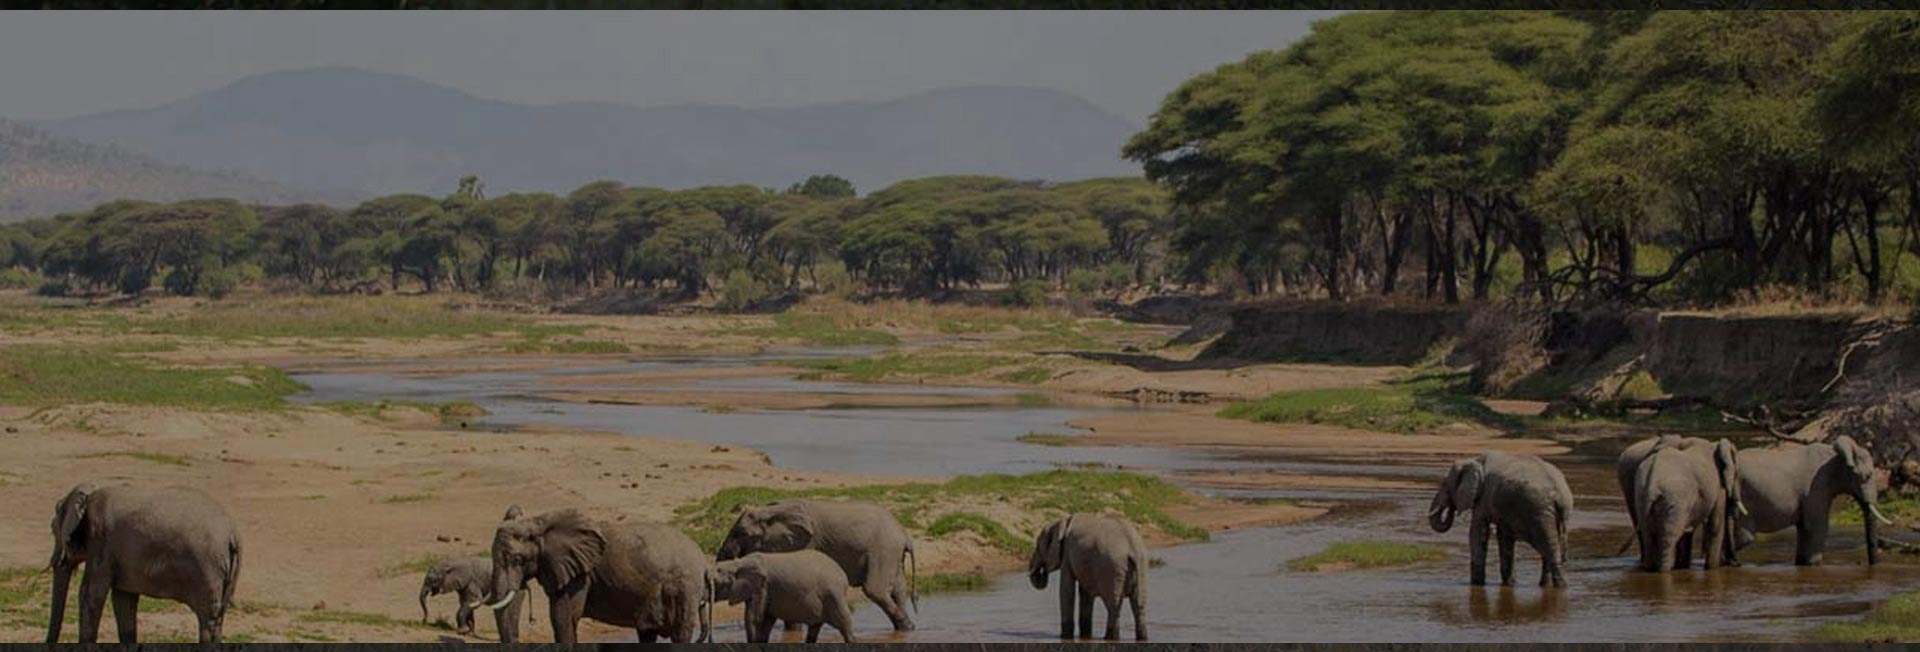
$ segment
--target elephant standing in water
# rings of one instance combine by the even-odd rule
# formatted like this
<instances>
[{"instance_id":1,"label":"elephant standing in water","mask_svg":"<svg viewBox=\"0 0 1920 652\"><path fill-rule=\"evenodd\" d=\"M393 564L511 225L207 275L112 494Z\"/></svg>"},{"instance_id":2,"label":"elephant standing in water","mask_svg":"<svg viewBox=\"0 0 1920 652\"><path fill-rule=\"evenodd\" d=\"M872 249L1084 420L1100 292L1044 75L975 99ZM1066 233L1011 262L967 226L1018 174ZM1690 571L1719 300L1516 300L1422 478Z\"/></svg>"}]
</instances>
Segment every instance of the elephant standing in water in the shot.
<instances>
[{"instance_id":1,"label":"elephant standing in water","mask_svg":"<svg viewBox=\"0 0 1920 652\"><path fill-rule=\"evenodd\" d=\"M911 602L917 611L917 595L909 563L914 554L913 541L892 514L876 504L864 502L791 499L742 511L717 553L720 562L756 552L788 552L805 549L819 550L838 563L849 580L886 614L897 631L911 630L915 626L903 603Z\"/></svg>"},{"instance_id":2,"label":"elephant standing in water","mask_svg":"<svg viewBox=\"0 0 1920 652\"><path fill-rule=\"evenodd\" d=\"M715 589L716 599L724 599L732 603L745 602L744 623L749 643L768 643L775 619L784 620L788 625L807 625L806 643L816 643L823 625L831 625L840 632L843 642L853 643L851 610L847 596L849 583L843 570L830 558L814 549L784 553L754 553L718 563L709 573L709 582Z\"/></svg>"},{"instance_id":3,"label":"elephant standing in water","mask_svg":"<svg viewBox=\"0 0 1920 652\"><path fill-rule=\"evenodd\" d=\"M585 617L618 626L633 627L640 643L650 643L663 636L678 644L711 639L711 590L707 583L706 556L686 534L664 525L641 523L609 523L587 518L575 510L563 510L507 521L497 529L492 548L492 595L499 599L488 607L498 609L511 603L529 577L535 579L547 593L555 643L576 644L579 619ZM502 642L514 642L511 632L502 632Z\"/></svg>"},{"instance_id":4,"label":"elephant standing in water","mask_svg":"<svg viewBox=\"0 0 1920 652\"><path fill-rule=\"evenodd\" d=\"M1617 462L1616 477L1624 499L1627 513L1633 526L1633 534L1615 554L1624 554L1628 547L1638 546L1642 541L1639 533L1638 512L1634 509L1635 501L1637 471L1640 464L1658 448L1675 447L1685 450L1713 448L1714 442L1699 437L1683 437L1675 435L1662 435L1641 440L1623 450ZM1726 565L1738 565L1734 540L1727 537L1722 553ZM1691 545L1678 552L1675 562L1684 565L1691 562Z\"/></svg>"},{"instance_id":5,"label":"elephant standing in water","mask_svg":"<svg viewBox=\"0 0 1920 652\"><path fill-rule=\"evenodd\" d=\"M57 505L52 523L54 542L50 566L54 574L47 644L58 644L72 574L81 563L87 565L81 581L79 643L97 643L99 623L107 597L111 594L120 643L137 642L137 609L143 595L186 603L197 619L200 643L217 643L221 639L224 616L232 601L241 561L241 542L233 521L216 501L196 489L181 487L154 488L125 485L99 486L88 483L74 487Z\"/></svg>"},{"instance_id":6,"label":"elephant standing in water","mask_svg":"<svg viewBox=\"0 0 1920 652\"><path fill-rule=\"evenodd\" d=\"M1793 526L1796 530L1795 564L1820 565L1832 506L1837 495L1851 496L1858 504L1863 515L1868 564L1877 563L1877 522L1891 523L1876 508L1875 463L1871 451L1844 434L1831 442L1784 448L1739 450L1738 454L1740 499L1747 509L1737 520L1739 546L1749 543L1754 533L1776 532Z\"/></svg>"},{"instance_id":7,"label":"elephant standing in water","mask_svg":"<svg viewBox=\"0 0 1920 652\"><path fill-rule=\"evenodd\" d=\"M1639 568L1651 572L1688 568L1696 534L1706 570L1723 565L1735 514L1741 511L1739 471L1735 447L1723 438L1710 446L1658 446L1637 466L1632 508L1642 551Z\"/></svg>"},{"instance_id":8,"label":"elephant standing in water","mask_svg":"<svg viewBox=\"0 0 1920 652\"><path fill-rule=\"evenodd\" d=\"M1103 602L1107 616L1105 639L1117 641L1121 601L1130 602L1137 640L1148 640L1144 601L1146 570L1149 564L1146 548L1136 529L1126 521L1100 514L1083 513L1070 515L1045 527L1037 536L1029 567L1029 580L1036 589L1046 589L1049 572L1060 571L1059 602L1061 637L1071 639L1075 634L1074 610L1076 591L1078 595L1078 629L1080 637L1091 638L1093 600L1097 598Z\"/></svg>"},{"instance_id":9,"label":"elephant standing in water","mask_svg":"<svg viewBox=\"0 0 1920 652\"><path fill-rule=\"evenodd\" d=\"M1428 512L1429 524L1435 532L1448 532L1458 511L1471 511L1470 548L1470 582L1475 585L1485 585L1486 546L1490 533L1499 540L1501 583L1511 586L1515 541L1524 539L1540 555L1543 564L1540 586L1565 587L1564 568L1567 551L1567 522L1572 510L1572 493L1561 471L1538 457L1490 451L1477 457L1455 462L1435 493Z\"/></svg>"}]
</instances>

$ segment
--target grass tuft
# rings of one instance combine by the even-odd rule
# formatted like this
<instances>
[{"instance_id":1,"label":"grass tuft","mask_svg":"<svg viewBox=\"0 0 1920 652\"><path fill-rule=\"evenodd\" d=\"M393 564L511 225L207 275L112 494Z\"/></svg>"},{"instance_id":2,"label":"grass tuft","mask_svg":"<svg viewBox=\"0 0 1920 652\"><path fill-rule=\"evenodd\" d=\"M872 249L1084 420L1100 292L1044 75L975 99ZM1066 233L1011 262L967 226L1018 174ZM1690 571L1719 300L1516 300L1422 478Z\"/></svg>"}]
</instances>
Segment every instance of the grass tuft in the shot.
<instances>
[{"instance_id":1,"label":"grass tuft","mask_svg":"<svg viewBox=\"0 0 1920 652\"><path fill-rule=\"evenodd\" d=\"M977 571L955 573L938 573L919 576L915 581L915 587L919 593L927 594L949 592L971 592L984 591L991 588L991 581L985 574Z\"/></svg>"},{"instance_id":2,"label":"grass tuft","mask_svg":"<svg viewBox=\"0 0 1920 652\"><path fill-rule=\"evenodd\" d=\"M781 363L791 366L814 370L808 377L817 378L829 376L860 382L873 382L896 376L960 376L978 373L990 369L1015 363L1014 359L1005 357L963 354L909 353L897 353L871 358L845 358L792 360Z\"/></svg>"},{"instance_id":3,"label":"grass tuft","mask_svg":"<svg viewBox=\"0 0 1920 652\"><path fill-rule=\"evenodd\" d=\"M826 346L893 345L899 342L898 338L887 332L851 326L828 314L790 312L773 315L773 326L743 329L736 333L750 336L799 340L811 345Z\"/></svg>"},{"instance_id":4,"label":"grass tuft","mask_svg":"<svg viewBox=\"0 0 1920 652\"><path fill-rule=\"evenodd\" d=\"M1861 620L1825 623L1813 629L1811 633L1815 640L1825 642L1873 642L1896 641L1903 642L1920 641L1920 593L1909 593L1896 596L1871 610Z\"/></svg>"},{"instance_id":5,"label":"grass tuft","mask_svg":"<svg viewBox=\"0 0 1920 652\"><path fill-rule=\"evenodd\" d=\"M1514 427L1513 418L1498 413L1439 378L1422 377L1370 387L1310 389L1276 393L1256 401L1232 403L1217 413L1222 417L1264 422L1313 423L1379 431L1405 433L1426 432L1454 424L1473 423L1504 429Z\"/></svg>"},{"instance_id":6,"label":"grass tuft","mask_svg":"<svg viewBox=\"0 0 1920 652\"><path fill-rule=\"evenodd\" d=\"M176 407L209 410L269 410L285 407L285 397L305 389L276 369L255 366L235 367L176 367L95 350L58 349L33 346L0 348L0 403L48 407L93 402Z\"/></svg>"},{"instance_id":7,"label":"grass tuft","mask_svg":"<svg viewBox=\"0 0 1920 652\"><path fill-rule=\"evenodd\" d=\"M1056 447L1074 446L1085 442L1086 437L1082 436L1048 433L1031 432L1016 438L1019 442L1043 446Z\"/></svg>"},{"instance_id":8,"label":"grass tuft","mask_svg":"<svg viewBox=\"0 0 1920 652\"><path fill-rule=\"evenodd\" d=\"M960 532L972 532L996 548L1012 554L1022 555L1027 553L1029 547L1026 541L1010 532L1004 525L986 516L970 512L954 512L942 516L933 522L926 530L927 534L936 537L944 537L950 534Z\"/></svg>"},{"instance_id":9,"label":"grass tuft","mask_svg":"<svg viewBox=\"0 0 1920 652\"><path fill-rule=\"evenodd\" d=\"M1316 572L1401 566L1445 559L1448 553L1436 547L1404 543L1383 541L1335 542L1320 552L1291 560L1287 564L1288 568L1296 572Z\"/></svg>"},{"instance_id":10,"label":"grass tuft","mask_svg":"<svg viewBox=\"0 0 1920 652\"><path fill-rule=\"evenodd\" d=\"M85 459L94 459L110 457L120 457L173 466L191 466L191 460L188 456L136 451L117 451L82 455L78 457Z\"/></svg>"}]
</instances>

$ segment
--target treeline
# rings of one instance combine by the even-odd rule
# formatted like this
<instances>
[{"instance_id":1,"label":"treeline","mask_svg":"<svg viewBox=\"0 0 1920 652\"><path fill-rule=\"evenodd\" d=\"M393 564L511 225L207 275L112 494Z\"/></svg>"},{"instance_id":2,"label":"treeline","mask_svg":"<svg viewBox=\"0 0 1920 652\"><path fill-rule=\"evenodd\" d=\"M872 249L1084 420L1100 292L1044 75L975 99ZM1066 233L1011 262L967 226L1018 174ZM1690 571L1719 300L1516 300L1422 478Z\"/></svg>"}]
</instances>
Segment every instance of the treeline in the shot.
<instances>
[{"instance_id":1,"label":"treeline","mask_svg":"<svg viewBox=\"0 0 1920 652\"><path fill-rule=\"evenodd\" d=\"M644 287L692 298L722 283L730 301L746 303L791 289L859 284L866 289L922 295L998 281L1046 290L1068 285L1086 291L1158 281L1171 224L1164 193L1142 179L1103 179L1057 184L975 176L936 177L903 182L861 198L845 179L823 174L779 191L747 185L669 191L599 180L566 194L520 193L489 197L479 179L465 178L452 194L440 198L411 194L380 197L343 210L315 204L265 208L222 199L159 203L116 201L87 211L0 227L0 268L37 273L42 293L140 293L157 286L175 294L218 296L253 281L287 282L316 291L367 291L378 288L488 292L509 284L567 291L614 287Z\"/></svg>"},{"instance_id":2,"label":"treeline","mask_svg":"<svg viewBox=\"0 0 1920 652\"><path fill-rule=\"evenodd\" d=\"M1547 300L1713 302L1768 285L1875 300L1916 291L1920 226L1920 12L1747 12L1560 11L1356 13L1316 24L1310 35L1285 50L1262 52L1190 80L1175 91L1124 151L1170 190L1181 218L1173 237L1186 277L1230 280L1253 292L1312 293L1330 297L1412 293L1452 301L1505 294Z\"/></svg>"}]
</instances>

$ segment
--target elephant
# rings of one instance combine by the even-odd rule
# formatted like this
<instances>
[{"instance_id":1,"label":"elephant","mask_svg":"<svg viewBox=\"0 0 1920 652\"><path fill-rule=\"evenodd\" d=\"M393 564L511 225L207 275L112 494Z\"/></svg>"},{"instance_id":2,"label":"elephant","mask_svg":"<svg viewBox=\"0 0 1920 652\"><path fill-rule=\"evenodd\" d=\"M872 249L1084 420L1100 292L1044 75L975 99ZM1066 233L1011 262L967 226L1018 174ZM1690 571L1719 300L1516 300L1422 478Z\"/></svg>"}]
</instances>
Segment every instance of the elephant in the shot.
<instances>
[{"instance_id":1,"label":"elephant","mask_svg":"<svg viewBox=\"0 0 1920 652\"><path fill-rule=\"evenodd\" d=\"M242 558L241 540L234 522L214 499L194 488L78 484L57 503L52 523L54 542L50 564L54 574L47 644L58 644L73 571L82 563L87 566L81 579L79 641L84 644L97 643L99 623L106 599L111 594L120 643L137 643L137 609L143 595L186 603L198 621L198 639L203 645L220 642L226 610L231 607Z\"/></svg>"},{"instance_id":2,"label":"elephant","mask_svg":"<svg viewBox=\"0 0 1920 652\"><path fill-rule=\"evenodd\" d=\"M1657 446L1636 468L1632 508L1642 551L1639 568L1650 573L1691 566L1691 549L1697 534L1706 570L1723 565L1734 514L1741 511L1739 470L1736 450L1730 441L1722 439L1709 446Z\"/></svg>"},{"instance_id":3,"label":"elephant","mask_svg":"<svg viewBox=\"0 0 1920 652\"><path fill-rule=\"evenodd\" d=\"M459 600L454 620L457 633L471 636L474 632L473 608L486 602L491 578L491 561L482 557L466 557L442 560L434 564L426 571L421 587L419 598L423 622L427 622L430 616L427 605L427 597L450 593L457 594Z\"/></svg>"},{"instance_id":4,"label":"elephant","mask_svg":"<svg viewBox=\"0 0 1920 652\"><path fill-rule=\"evenodd\" d=\"M791 499L742 510L717 553L717 560L725 561L756 552L789 552L806 548L820 551L838 563L852 584L859 587L888 617L896 631L912 630L915 626L903 603L911 603L917 613L917 589L913 586L917 575L913 541L897 520L886 509L868 502Z\"/></svg>"},{"instance_id":5,"label":"elephant","mask_svg":"<svg viewBox=\"0 0 1920 652\"><path fill-rule=\"evenodd\" d=\"M1740 496L1746 511L1737 518L1737 545L1746 545L1755 533L1776 532L1793 526L1797 532L1795 560L1796 565L1820 565L1829 524L1829 512L1837 495L1851 496L1860 506L1864 522L1868 564L1877 564L1878 522L1890 524L1876 506L1875 465L1872 453L1849 436L1840 435L1831 442L1786 448L1738 450Z\"/></svg>"},{"instance_id":6,"label":"elephant","mask_svg":"<svg viewBox=\"0 0 1920 652\"><path fill-rule=\"evenodd\" d=\"M712 590L706 583L707 562L703 551L683 532L660 524L634 522L610 523L589 518L571 508L509 520L498 527L492 546L491 595L499 598L487 607L497 609L511 603L530 577L539 583L549 599L550 618L556 643L576 644L579 619L585 617L618 626L635 628L639 643L648 643L664 636L677 643L710 641ZM502 643L515 642L516 632L502 631Z\"/></svg>"},{"instance_id":7,"label":"elephant","mask_svg":"<svg viewBox=\"0 0 1920 652\"><path fill-rule=\"evenodd\" d=\"M1429 525L1436 533L1449 531L1459 510L1472 511L1470 538L1470 583L1477 586L1486 584L1486 547L1490 528L1499 542L1501 584L1512 585L1515 541L1524 540L1542 557L1541 587L1565 588L1564 568L1567 556L1567 523L1572 511L1572 493L1561 471L1539 457L1499 452L1490 452L1454 462L1432 499L1428 513Z\"/></svg>"},{"instance_id":8,"label":"elephant","mask_svg":"<svg viewBox=\"0 0 1920 652\"><path fill-rule=\"evenodd\" d=\"M1711 441L1696 437L1684 437L1669 434L1645 439L1627 447L1619 456L1616 469L1616 478L1625 501L1626 510L1634 532L1615 554L1624 554L1629 547L1637 546L1640 541L1637 512L1634 508L1636 475L1638 467L1657 447L1678 447L1683 449L1710 448L1715 444ZM1733 539L1727 539L1722 554L1727 565L1738 565ZM1675 563L1691 563L1691 544L1678 554Z\"/></svg>"},{"instance_id":9,"label":"elephant","mask_svg":"<svg viewBox=\"0 0 1920 652\"><path fill-rule=\"evenodd\" d=\"M1078 595L1078 628L1080 637L1091 638L1093 599L1101 599L1107 616L1105 640L1117 640L1119 636L1120 607L1123 600L1131 605L1136 640L1148 640L1144 600L1149 559L1144 543L1133 525L1124 520L1103 514L1075 513L1049 524L1037 534L1027 573L1034 589L1045 590L1050 572L1059 571L1059 607L1061 638L1070 639L1075 636L1074 613L1076 591Z\"/></svg>"},{"instance_id":10,"label":"elephant","mask_svg":"<svg viewBox=\"0 0 1920 652\"><path fill-rule=\"evenodd\" d=\"M709 573L709 584L715 587L715 599L725 599L731 604L746 602L744 621L749 643L768 643L775 619L791 625L803 624L807 626L806 643L817 643L823 624L830 624L841 633L843 642L853 643L851 610L847 597L850 581L835 560L816 550L804 549L785 553L753 553L718 563Z\"/></svg>"}]
</instances>

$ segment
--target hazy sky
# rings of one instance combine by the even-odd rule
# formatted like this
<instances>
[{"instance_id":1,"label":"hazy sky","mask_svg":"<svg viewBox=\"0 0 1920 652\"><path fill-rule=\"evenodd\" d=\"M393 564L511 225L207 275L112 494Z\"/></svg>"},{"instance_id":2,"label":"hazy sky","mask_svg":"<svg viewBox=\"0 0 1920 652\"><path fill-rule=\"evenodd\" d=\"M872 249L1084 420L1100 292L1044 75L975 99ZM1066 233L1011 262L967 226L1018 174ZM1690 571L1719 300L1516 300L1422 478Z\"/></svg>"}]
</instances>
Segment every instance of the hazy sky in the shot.
<instances>
[{"instance_id":1,"label":"hazy sky","mask_svg":"<svg viewBox=\"0 0 1920 652\"><path fill-rule=\"evenodd\" d=\"M1166 92L1188 77L1257 50L1282 47L1305 33L1310 24L1340 11L1264 12L650 12L453 13L449 12L10 12L0 26L0 118L42 119L161 104L265 71L325 65L346 65L409 75L488 98L527 103L603 100L648 105L696 102L762 107L829 101L882 99L948 86L1003 84L1049 87L1070 91L1142 124Z\"/></svg>"}]
</instances>

